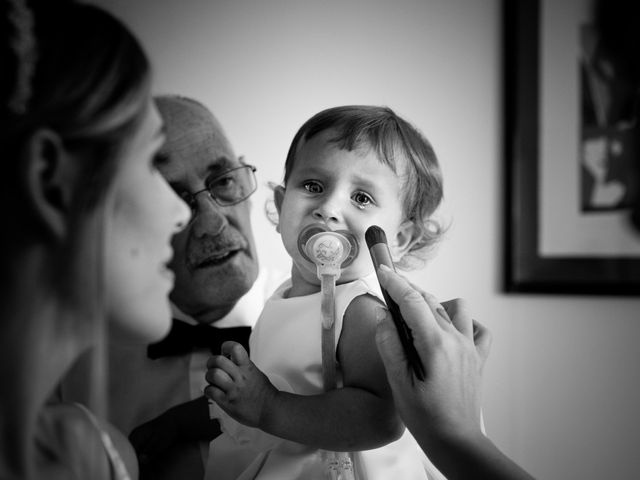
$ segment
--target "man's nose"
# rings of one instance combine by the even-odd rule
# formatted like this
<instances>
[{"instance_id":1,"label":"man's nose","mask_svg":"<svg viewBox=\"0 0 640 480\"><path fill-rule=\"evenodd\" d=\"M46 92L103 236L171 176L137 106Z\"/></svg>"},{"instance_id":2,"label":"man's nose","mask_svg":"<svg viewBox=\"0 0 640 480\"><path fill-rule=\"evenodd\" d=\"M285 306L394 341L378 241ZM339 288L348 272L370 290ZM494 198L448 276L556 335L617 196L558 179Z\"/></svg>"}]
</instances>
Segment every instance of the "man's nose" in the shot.
<instances>
[{"instance_id":1,"label":"man's nose","mask_svg":"<svg viewBox=\"0 0 640 480\"><path fill-rule=\"evenodd\" d=\"M193 214L193 232L198 238L205 235L214 236L219 234L225 229L228 224L228 220L224 214L223 208L215 202L208 192L203 192L195 197L195 208Z\"/></svg>"}]
</instances>

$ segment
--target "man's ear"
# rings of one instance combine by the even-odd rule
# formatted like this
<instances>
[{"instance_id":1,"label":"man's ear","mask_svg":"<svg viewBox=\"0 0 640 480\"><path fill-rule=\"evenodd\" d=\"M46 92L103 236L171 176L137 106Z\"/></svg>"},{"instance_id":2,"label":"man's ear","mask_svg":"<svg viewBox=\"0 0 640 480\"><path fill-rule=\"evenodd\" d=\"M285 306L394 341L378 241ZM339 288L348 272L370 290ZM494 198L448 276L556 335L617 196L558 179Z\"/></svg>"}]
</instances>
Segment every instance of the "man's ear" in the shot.
<instances>
[{"instance_id":1,"label":"man's ear","mask_svg":"<svg viewBox=\"0 0 640 480\"><path fill-rule=\"evenodd\" d=\"M280 185L276 185L273 190L274 194L274 201L278 216L278 220L281 213L281 210L284 199L285 191L285 187ZM276 226L276 232L280 233L279 221Z\"/></svg>"},{"instance_id":2,"label":"man's ear","mask_svg":"<svg viewBox=\"0 0 640 480\"><path fill-rule=\"evenodd\" d=\"M405 254L409 252L411 248L418 240L415 223L410 220L405 220L399 227L393 242L390 248L394 262L399 261Z\"/></svg>"},{"instance_id":3,"label":"man's ear","mask_svg":"<svg viewBox=\"0 0 640 480\"><path fill-rule=\"evenodd\" d=\"M23 181L27 206L33 215L34 222L56 238L63 238L66 234L69 214L77 173L77 165L65 147L59 135L50 129L40 129L31 135L23 150Z\"/></svg>"}]
</instances>

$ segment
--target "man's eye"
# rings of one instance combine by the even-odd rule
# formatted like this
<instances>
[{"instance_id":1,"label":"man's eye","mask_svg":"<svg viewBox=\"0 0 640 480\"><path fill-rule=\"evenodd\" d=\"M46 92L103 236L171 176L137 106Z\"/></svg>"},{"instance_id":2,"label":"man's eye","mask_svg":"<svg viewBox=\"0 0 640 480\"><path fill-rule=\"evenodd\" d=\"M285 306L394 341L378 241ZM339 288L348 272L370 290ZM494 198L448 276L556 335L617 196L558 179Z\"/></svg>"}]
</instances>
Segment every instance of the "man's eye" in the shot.
<instances>
[{"instance_id":1,"label":"man's eye","mask_svg":"<svg viewBox=\"0 0 640 480\"><path fill-rule=\"evenodd\" d=\"M372 201L371 197L367 194L363 192L356 192L352 197L355 202L360 206L366 206L372 203Z\"/></svg>"},{"instance_id":2,"label":"man's eye","mask_svg":"<svg viewBox=\"0 0 640 480\"><path fill-rule=\"evenodd\" d=\"M321 185L317 182L311 181L304 183L304 188L311 193L317 194L318 193L322 193L323 190Z\"/></svg>"},{"instance_id":3,"label":"man's eye","mask_svg":"<svg viewBox=\"0 0 640 480\"><path fill-rule=\"evenodd\" d=\"M235 183L235 179L231 174L226 176L217 178L209 186L210 189L222 189L233 188L233 184Z\"/></svg>"}]
</instances>

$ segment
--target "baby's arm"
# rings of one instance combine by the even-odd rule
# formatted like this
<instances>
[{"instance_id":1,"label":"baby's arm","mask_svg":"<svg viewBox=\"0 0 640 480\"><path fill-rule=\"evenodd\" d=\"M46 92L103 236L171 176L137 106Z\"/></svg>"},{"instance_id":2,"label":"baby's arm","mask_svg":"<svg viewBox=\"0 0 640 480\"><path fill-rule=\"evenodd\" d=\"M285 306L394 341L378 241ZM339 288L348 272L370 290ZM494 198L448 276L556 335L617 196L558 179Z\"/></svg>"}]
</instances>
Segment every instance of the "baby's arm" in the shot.
<instances>
[{"instance_id":1,"label":"baby's arm","mask_svg":"<svg viewBox=\"0 0 640 480\"><path fill-rule=\"evenodd\" d=\"M398 438L402 434L404 427L396 414L383 366L378 354L375 342L375 309L380 303L371 296L361 296L354 300L345 313L344 324L338 346L338 357L343 372L344 388L317 395L305 396L278 391L249 359L247 353L239 344L228 342L223 345L223 355L212 357L206 379L211 383L205 393L230 415L240 422L285 439L329 450L344 451L369 449L384 445Z\"/></svg>"}]
</instances>

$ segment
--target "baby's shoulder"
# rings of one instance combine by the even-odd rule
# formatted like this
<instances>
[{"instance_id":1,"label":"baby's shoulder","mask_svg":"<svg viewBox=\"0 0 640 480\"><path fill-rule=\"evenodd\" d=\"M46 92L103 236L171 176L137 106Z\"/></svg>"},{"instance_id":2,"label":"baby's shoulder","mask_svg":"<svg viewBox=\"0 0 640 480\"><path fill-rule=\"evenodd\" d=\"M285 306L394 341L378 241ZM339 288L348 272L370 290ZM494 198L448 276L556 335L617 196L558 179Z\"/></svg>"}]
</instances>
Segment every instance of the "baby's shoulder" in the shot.
<instances>
[{"instance_id":1,"label":"baby's shoulder","mask_svg":"<svg viewBox=\"0 0 640 480\"><path fill-rule=\"evenodd\" d=\"M347 321L370 324L376 325L375 317L377 309L386 307L385 303L378 297L370 293L364 293L353 298L347 307L344 314L345 323Z\"/></svg>"},{"instance_id":2,"label":"baby's shoulder","mask_svg":"<svg viewBox=\"0 0 640 480\"><path fill-rule=\"evenodd\" d=\"M366 378L367 383L377 384L384 375L379 376L379 357L375 341L375 337L377 326L377 310L384 308L384 303L374 295L364 294L353 299L346 311L344 317L342 329L338 342L337 356L344 376L345 385L350 384L357 378L361 381Z\"/></svg>"},{"instance_id":3,"label":"baby's shoulder","mask_svg":"<svg viewBox=\"0 0 640 480\"><path fill-rule=\"evenodd\" d=\"M381 304L382 295L375 273L342 285L337 288L336 305L338 315L347 315L349 310L353 310L357 311L362 308L366 308L370 305Z\"/></svg>"}]
</instances>

